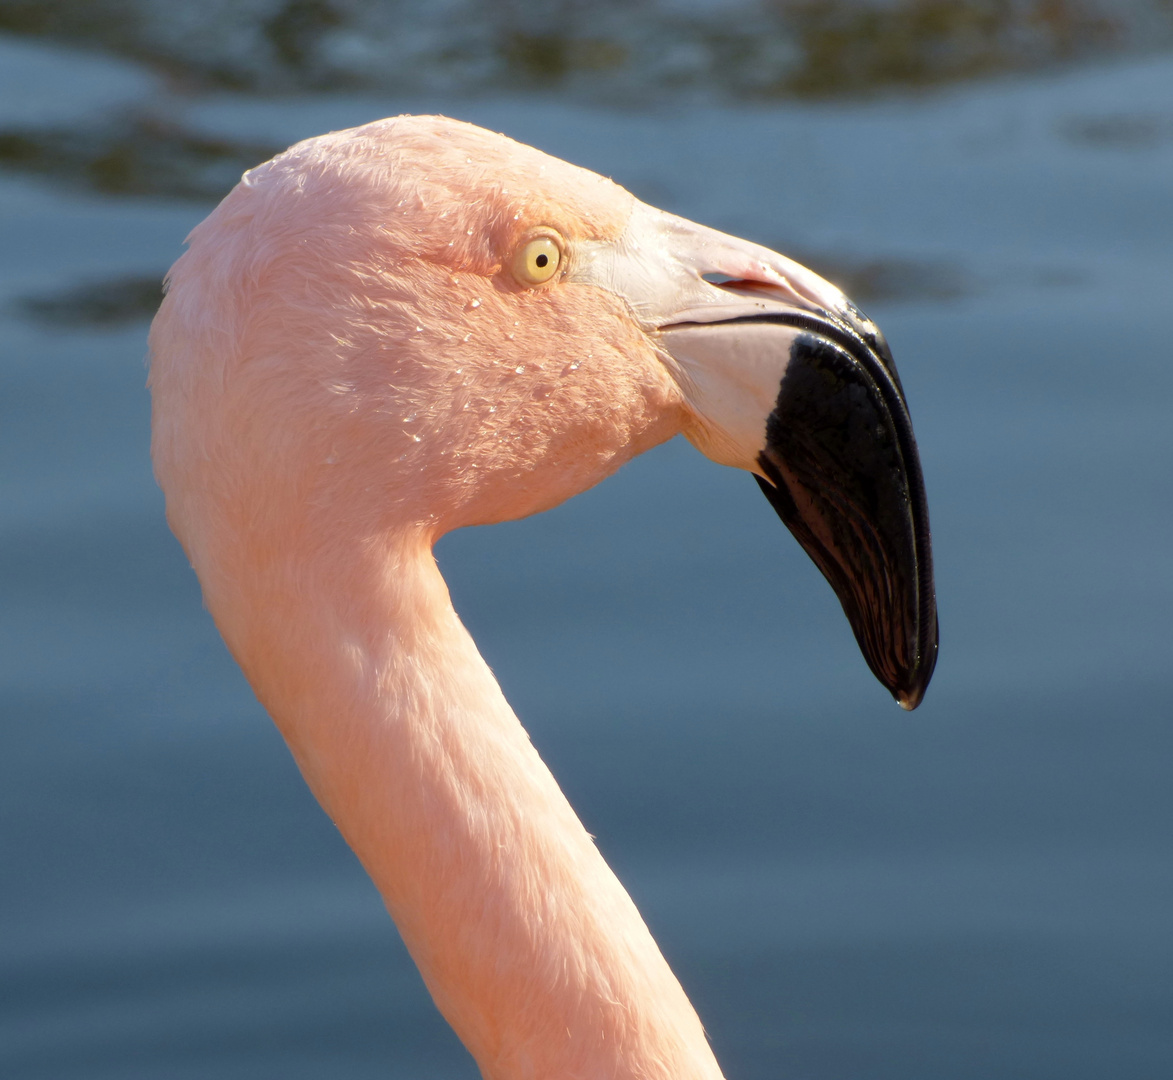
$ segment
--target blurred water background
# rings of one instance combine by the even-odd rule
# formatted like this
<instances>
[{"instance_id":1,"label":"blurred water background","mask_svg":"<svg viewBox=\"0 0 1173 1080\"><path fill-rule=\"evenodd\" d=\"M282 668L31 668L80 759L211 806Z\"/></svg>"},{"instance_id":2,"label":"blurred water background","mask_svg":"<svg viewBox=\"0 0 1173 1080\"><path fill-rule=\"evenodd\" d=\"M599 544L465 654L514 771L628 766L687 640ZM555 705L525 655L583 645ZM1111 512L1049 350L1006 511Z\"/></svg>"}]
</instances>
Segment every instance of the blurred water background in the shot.
<instances>
[{"instance_id":1,"label":"blurred water background","mask_svg":"<svg viewBox=\"0 0 1173 1080\"><path fill-rule=\"evenodd\" d=\"M940 664L923 708L906 716L868 674L833 595L746 477L710 464L677 440L551 514L445 538L439 554L458 607L543 754L638 903L697 1005L730 1080L1152 1080L1173 1076L1173 422L1173 4L1082 0L573 3L333 0L0 0L0 1075L13 1080L474 1077L477 1070L435 1012L369 882L316 804L203 612L196 583L166 526L149 467L144 337L161 278L188 232L245 169L296 139L402 111L440 111L490 127L616 178L647 201L800 257L843 285L887 330L907 389L923 457L935 537L942 634Z\"/></svg>"}]
</instances>

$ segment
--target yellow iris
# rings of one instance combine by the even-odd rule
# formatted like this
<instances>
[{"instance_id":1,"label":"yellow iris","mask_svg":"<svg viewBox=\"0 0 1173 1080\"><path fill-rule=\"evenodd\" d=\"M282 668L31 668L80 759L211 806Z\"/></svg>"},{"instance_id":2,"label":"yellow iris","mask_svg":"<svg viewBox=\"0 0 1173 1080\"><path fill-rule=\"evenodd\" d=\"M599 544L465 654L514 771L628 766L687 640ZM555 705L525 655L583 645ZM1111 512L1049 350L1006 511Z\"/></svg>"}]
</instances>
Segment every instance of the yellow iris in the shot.
<instances>
[{"instance_id":1,"label":"yellow iris","mask_svg":"<svg viewBox=\"0 0 1173 1080\"><path fill-rule=\"evenodd\" d=\"M522 284L532 286L540 285L550 280L558 270L562 258L560 249L553 239L543 236L528 241L519 248L514 258L513 267L514 274Z\"/></svg>"}]
</instances>

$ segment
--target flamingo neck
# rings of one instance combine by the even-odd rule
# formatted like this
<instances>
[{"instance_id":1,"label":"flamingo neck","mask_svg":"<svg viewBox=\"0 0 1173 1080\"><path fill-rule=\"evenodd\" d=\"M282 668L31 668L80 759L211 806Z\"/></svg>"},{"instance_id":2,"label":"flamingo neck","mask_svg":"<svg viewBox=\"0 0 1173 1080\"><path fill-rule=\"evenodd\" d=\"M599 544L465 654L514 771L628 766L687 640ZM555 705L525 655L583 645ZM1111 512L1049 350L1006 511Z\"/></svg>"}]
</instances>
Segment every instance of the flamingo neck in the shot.
<instances>
[{"instance_id":1,"label":"flamingo neck","mask_svg":"<svg viewBox=\"0 0 1173 1080\"><path fill-rule=\"evenodd\" d=\"M303 560L284 582L279 573L262 596L235 599L233 610L269 613L257 629L220 624L260 696L288 741L304 775L377 885L432 995L489 1080L622 1080L720 1080L721 1074L695 1012L621 884L608 867L535 750L454 610L425 537L365 546L333 561L345 571L308 582Z\"/></svg>"}]
</instances>

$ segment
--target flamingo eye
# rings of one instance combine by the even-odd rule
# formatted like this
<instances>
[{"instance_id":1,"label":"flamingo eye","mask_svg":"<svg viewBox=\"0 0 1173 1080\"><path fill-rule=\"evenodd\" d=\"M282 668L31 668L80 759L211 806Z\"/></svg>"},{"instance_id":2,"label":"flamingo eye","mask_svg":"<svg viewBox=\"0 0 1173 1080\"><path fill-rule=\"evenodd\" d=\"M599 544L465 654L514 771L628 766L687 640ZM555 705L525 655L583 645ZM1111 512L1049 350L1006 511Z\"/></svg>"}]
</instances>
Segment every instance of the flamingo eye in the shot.
<instances>
[{"instance_id":1,"label":"flamingo eye","mask_svg":"<svg viewBox=\"0 0 1173 1080\"><path fill-rule=\"evenodd\" d=\"M541 236L529 240L518 249L513 259L513 273L520 283L527 286L534 286L542 284L554 277L562 260L562 253L556 242L550 236Z\"/></svg>"}]
</instances>

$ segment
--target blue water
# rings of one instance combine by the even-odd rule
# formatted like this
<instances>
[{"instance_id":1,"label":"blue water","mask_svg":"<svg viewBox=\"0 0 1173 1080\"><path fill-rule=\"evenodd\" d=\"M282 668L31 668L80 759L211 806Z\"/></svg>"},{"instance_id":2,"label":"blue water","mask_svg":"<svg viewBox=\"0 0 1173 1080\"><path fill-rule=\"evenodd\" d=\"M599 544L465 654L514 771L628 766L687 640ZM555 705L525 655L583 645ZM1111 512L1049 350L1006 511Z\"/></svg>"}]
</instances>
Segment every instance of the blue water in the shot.
<instances>
[{"instance_id":1,"label":"blue water","mask_svg":"<svg viewBox=\"0 0 1173 1080\"><path fill-rule=\"evenodd\" d=\"M201 132L284 141L399 111L442 108L611 175L657 205L787 250L910 266L962 283L950 299L923 288L867 306L891 339L912 407L929 490L941 609L942 655L924 706L904 715L866 671L835 598L746 476L712 465L677 440L562 508L528 521L448 536L438 552L457 605L547 761L632 893L697 1005L730 1080L1150 1080L1173 1075L1173 347L1173 60L1147 60L882 104L619 114L537 102L167 99L141 71L0 39L0 121L71 122L157 98ZM167 266L206 207L164 200L103 198L0 172L0 1076L24 1079L473 1077L477 1070L437 1015L365 876L311 797L201 608L197 586L165 524L149 466L144 327L72 331L23 318L17 298ZM1151 139L1086 139L1080 130L1140 118Z\"/></svg>"}]
</instances>

